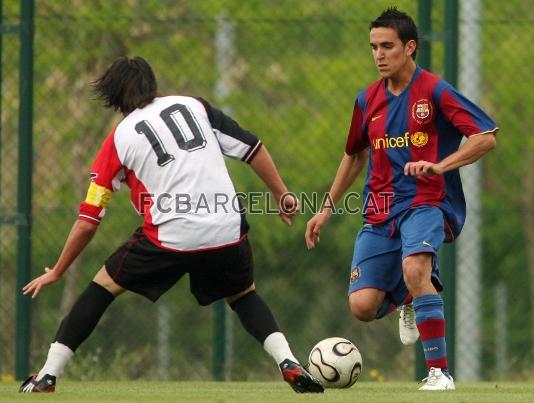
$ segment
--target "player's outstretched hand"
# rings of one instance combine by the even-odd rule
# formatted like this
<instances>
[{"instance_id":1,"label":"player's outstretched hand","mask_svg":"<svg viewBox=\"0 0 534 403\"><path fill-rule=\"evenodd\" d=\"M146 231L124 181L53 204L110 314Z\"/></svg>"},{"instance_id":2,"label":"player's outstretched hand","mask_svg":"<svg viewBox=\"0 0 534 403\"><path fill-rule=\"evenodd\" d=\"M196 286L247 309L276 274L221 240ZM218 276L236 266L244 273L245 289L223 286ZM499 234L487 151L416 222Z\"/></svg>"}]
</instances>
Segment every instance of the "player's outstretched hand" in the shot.
<instances>
[{"instance_id":1,"label":"player's outstretched hand","mask_svg":"<svg viewBox=\"0 0 534 403\"><path fill-rule=\"evenodd\" d=\"M32 299L36 297L39 293L42 287L46 285L51 284L59 280L60 276L58 276L56 272L48 267L45 267L45 274L42 275L34 279L25 286L23 288L23 294L26 295L32 293Z\"/></svg>"},{"instance_id":2,"label":"player's outstretched hand","mask_svg":"<svg viewBox=\"0 0 534 403\"><path fill-rule=\"evenodd\" d=\"M308 221L305 234L306 245L309 250L314 248L316 244L320 242L320 238L319 236L321 227L323 227L328 221L331 215L331 210L325 209L318 213Z\"/></svg>"},{"instance_id":3,"label":"player's outstretched hand","mask_svg":"<svg viewBox=\"0 0 534 403\"><path fill-rule=\"evenodd\" d=\"M283 194L277 202L278 206L279 215L283 222L288 225L291 225L293 217L299 210L299 201L295 195L289 192Z\"/></svg>"},{"instance_id":4,"label":"player's outstretched hand","mask_svg":"<svg viewBox=\"0 0 534 403\"><path fill-rule=\"evenodd\" d=\"M443 174L443 170L439 164L434 163L422 160L415 162L409 162L405 165L404 170L404 174L416 177L426 177Z\"/></svg>"}]
</instances>

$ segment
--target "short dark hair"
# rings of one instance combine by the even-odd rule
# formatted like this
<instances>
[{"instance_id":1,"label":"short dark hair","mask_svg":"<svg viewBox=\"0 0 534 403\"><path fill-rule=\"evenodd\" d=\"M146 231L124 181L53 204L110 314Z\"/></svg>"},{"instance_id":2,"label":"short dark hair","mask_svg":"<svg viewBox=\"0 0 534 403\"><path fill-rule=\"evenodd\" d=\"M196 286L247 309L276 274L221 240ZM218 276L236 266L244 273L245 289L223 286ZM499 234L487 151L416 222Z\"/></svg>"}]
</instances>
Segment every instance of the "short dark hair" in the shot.
<instances>
[{"instance_id":1,"label":"short dark hair","mask_svg":"<svg viewBox=\"0 0 534 403\"><path fill-rule=\"evenodd\" d=\"M105 107L111 107L126 115L138 108L141 108L151 103L157 94L157 84L155 76L152 69L146 60L141 57L136 56L132 57L123 56L117 58L105 72L97 79L92 83L94 90L98 97L104 101Z\"/></svg>"},{"instance_id":2,"label":"short dark hair","mask_svg":"<svg viewBox=\"0 0 534 403\"><path fill-rule=\"evenodd\" d=\"M416 43L416 50L412 53L412 58L415 59L417 50L418 40L418 36L417 27L414 21L407 13L400 11L395 7L390 7L385 10L382 13L379 17L370 23L369 30L381 27L390 28L395 30L403 44L404 44L413 39Z\"/></svg>"}]
</instances>

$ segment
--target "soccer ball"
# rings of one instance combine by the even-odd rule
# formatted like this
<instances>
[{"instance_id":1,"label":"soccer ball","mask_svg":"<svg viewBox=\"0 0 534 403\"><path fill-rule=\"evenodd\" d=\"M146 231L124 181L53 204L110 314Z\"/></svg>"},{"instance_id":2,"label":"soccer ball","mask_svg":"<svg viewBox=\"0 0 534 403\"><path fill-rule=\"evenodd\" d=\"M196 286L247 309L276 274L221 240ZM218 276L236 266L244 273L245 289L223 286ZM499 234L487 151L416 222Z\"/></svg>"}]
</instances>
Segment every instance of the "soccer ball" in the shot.
<instances>
[{"instance_id":1,"label":"soccer ball","mask_svg":"<svg viewBox=\"0 0 534 403\"><path fill-rule=\"evenodd\" d=\"M362 358L358 349L353 343L346 339L338 337L331 337L318 342L311 351L309 357L309 365L308 370L314 377L318 379L325 388L347 388L351 386L356 382L360 375L362 370Z\"/></svg>"}]
</instances>

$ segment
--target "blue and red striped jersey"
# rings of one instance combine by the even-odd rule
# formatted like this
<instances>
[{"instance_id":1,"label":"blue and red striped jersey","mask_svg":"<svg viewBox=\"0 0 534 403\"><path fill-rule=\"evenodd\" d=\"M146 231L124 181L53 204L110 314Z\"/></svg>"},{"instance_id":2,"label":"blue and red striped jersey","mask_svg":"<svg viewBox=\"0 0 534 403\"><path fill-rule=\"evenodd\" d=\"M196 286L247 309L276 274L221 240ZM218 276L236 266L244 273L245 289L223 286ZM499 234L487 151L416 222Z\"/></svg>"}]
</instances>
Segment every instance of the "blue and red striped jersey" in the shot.
<instances>
[{"instance_id":1,"label":"blue and red striped jersey","mask_svg":"<svg viewBox=\"0 0 534 403\"><path fill-rule=\"evenodd\" d=\"M407 88L398 96L388 92L385 79L378 80L357 95L345 150L349 156L369 147L369 165L363 194L364 206L364 223L379 224L387 222L406 209L422 205L438 206L444 213L447 229L446 240L450 241L458 236L465 222L466 206L458 168L441 175L419 178L404 175L404 167L407 162L423 160L437 163L457 150L463 137L481 133L495 133L498 129L494 121L481 109L461 94L449 83L418 66Z\"/></svg>"}]
</instances>

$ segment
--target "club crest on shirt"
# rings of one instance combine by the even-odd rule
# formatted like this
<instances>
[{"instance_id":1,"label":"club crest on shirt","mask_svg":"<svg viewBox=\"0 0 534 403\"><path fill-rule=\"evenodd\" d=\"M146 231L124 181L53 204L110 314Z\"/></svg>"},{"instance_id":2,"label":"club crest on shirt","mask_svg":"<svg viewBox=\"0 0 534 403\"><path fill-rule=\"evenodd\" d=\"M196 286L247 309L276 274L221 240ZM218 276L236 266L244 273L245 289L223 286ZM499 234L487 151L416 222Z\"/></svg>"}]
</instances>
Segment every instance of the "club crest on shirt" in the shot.
<instances>
[{"instance_id":1,"label":"club crest on shirt","mask_svg":"<svg viewBox=\"0 0 534 403\"><path fill-rule=\"evenodd\" d=\"M410 140L413 145L417 147L421 147L425 146L428 142L428 134L423 132L415 132L410 136Z\"/></svg>"},{"instance_id":2,"label":"club crest on shirt","mask_svg":"<svg viewBox=\"0 0 534 403\"><path fill-rule=\"evenodd\" d=\"M426 99L421 99L414 103L412 110L412 117L420 124L428 123L431 119L432 115L432 104Z\"/></svg>"},{"instance_id":3,"label":"club crest on shirt","mask_svg":"<svg viewBox=\"0 0 534 403\"><path fill-rule=\"evenodd\" d=\"M352 284L356 282L361 276L361 269L358 267L356 267L352 269L350 277L350 283Z\"/></svg>"}]
</instances>

